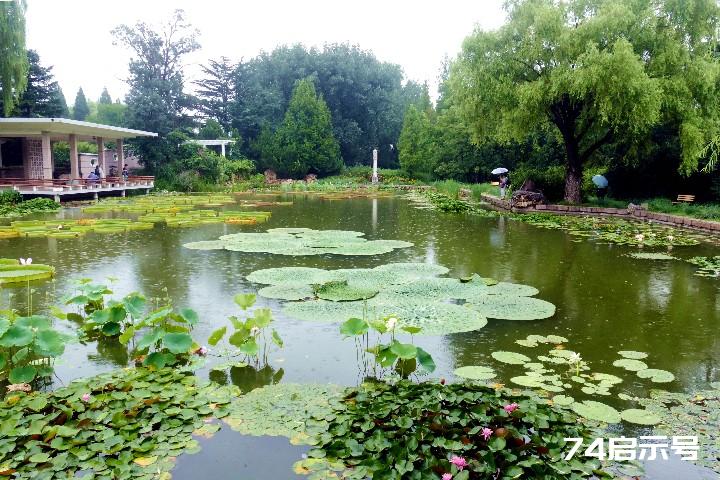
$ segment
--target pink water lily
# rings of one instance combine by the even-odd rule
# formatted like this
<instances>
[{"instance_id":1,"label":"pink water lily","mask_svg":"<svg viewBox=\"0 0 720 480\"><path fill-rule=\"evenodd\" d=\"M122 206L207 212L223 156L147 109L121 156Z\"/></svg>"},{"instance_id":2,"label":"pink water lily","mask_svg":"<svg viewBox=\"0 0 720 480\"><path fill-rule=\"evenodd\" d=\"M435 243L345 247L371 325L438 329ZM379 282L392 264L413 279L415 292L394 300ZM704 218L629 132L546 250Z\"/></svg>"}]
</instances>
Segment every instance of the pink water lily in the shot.
<instances>
[{"instance_id":1,"label":"pink water lily","mask_svg":"<svg viewBox=\"0 0 720 480\"><path fill-rule=\"evenodd\" d=\"M519 406L517 403L512 403L503 407L506 412L511 413L520 407Z\"/></svg>"},{"instance_id":2,"label":"pink water lily","mask_svg":"<svg viewBox=\"0 0 720 480\"><path fill-rule=\"evenodd\" d=\"M197 354L201 356L203 356L207 355L208 351L207 347L203 346L200 346L196 351Z\"/></svg>"},{"instance_id":3,"label":"pink water lily","mask_svg":"<svg viewBox=\"0 0 720 480\"><path fill-rule=\"evenodd\" d=\"M444 480L452 480L452 474L448 473L446 473L442 475L441 479Z\"/></svg>"},{"instance_id":4,"label":"pink water lily","mask_svg":"<svg viewBox=\"0 0 720 480\"><path fill-rule=\"evenodd\" d=\"M21 265L31 265L32 263L32 258L26 258L28 259L20 258L19 260Z\"/></svg>"},{"instance_id":5,"label":"pink water lily","mask_svg":"<svg viewBox=\"0 0 720 480\"><path fill-rule=\"evenodd\" d=\"M489 428L485 427L484 427L481 432L481 434L486 441L492 436L493 432L493 430Z\"/></svg>"},{"instance_id":6,"label":"pink water lily","mask_svg":"<svg viewBox=\"0 0 720 480\"><path fill-rule=\"evenodd\" d=\"M88 393L84 393L81 398L83 402L89 402L91 399L92 398L90 394Z\"/></svg>"},{"instance_id":7,"label":"pink water lily","mask_svg":"<svg viewBox=\"0 0 720 480\"><path fill-rule=\"evenodd\" d=\"M457 467L461 472L464 468L468 466L468 464L465 458L457 456L453 456L450 460L450 464L451 463Z\"/></svg>"}]
</instances>

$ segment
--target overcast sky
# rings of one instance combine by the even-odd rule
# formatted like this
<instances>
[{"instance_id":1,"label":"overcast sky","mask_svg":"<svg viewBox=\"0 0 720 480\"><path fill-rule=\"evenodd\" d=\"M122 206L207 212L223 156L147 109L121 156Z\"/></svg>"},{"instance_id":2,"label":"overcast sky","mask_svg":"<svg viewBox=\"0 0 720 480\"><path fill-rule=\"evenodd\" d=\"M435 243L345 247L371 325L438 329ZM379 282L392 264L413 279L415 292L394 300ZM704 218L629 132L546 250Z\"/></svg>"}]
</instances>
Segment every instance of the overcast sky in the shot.
<instances>
[{"instance_id":1,"label":"overcast sky","mask_svg":"<svg viewBox=\"0 0 720 480\"><path fill-rule=\"evenodd\" d=\"M444 2L419 0L357 0L353 1L323 0L262 0L256 1L226 0L28 0L27 21L27 47L37 50L44 65L51 65L71 107L80 85L89 99L96 100L105 85L114 99L125 94L129 53L120 46L114 46L110 31L119 24L132 24L139 20L155 24L167 18L176 7L185 10L190 23L200 31L199 41L202 48L187 58L186 76L188 80L197 78L200 64L223 55L235 60L252 58L263 50L268 51L279 45L301 43L307 46L321 46L325 43L349 42L373 51L380 60L400 64L407 78L430 84L432 94L436 89L438 73L444 54L453 56L459 52L462 41L477 25L485 29L496 29L504 20L501 0L448 0Z\"/></svg>"}]
</instances>

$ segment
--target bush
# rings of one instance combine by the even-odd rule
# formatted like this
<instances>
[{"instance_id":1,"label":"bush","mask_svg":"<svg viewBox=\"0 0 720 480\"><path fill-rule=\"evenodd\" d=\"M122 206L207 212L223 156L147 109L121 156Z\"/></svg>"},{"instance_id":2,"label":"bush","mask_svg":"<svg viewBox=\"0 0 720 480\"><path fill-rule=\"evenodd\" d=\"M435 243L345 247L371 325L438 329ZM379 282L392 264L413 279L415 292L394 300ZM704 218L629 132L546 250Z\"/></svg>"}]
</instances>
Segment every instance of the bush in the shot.
<instances>
[{"instance_id":1,"label":"bush","mask_svg":"<svg viewBox=\"0 0 720 480\"><path fill-rule=\"evenodd\" d=\"M33 213L52 212L56 211L60 208L60 204L48 198L37 198L13 204L10 203L6 204L0 203L0 217L7 216L23 216Z\"/></svg>"},{"instance_id":2,"label":"bush","mask_svg":"<svg viewBox=\"0 0 720 480\"><path fill-rule=\"evenodd\" d=\"M525 165L521 165L515 170L510 173L511 185L513 190L519 190L526 180L532 180L535 184L536 189L540 189L547 199L551 201L556 201L564 199L565 179L565 170L564 166L557 165L544 168L536 168Z\"/></svg>"},{"instance_id":3,"label":"bush","mask_svg":"<svg viewBox=\"0 0 720 480\"><path fill-rule=\"evenodd\" d=\"M255 171L255 165L251 160L244 158L246 159L235 159L237 160L223 159L221 162L222 176L224 181L234 182L238 180L249 178Z\"/></svg>"},{"instance_id":4,"label":"bush","mask_svg":"<svg viewBox=\"0 0 720 480\"><path fill-rule=\"evenodd\" d=\"M22 202L22 195L17 191L13 189L0 191L0 205L14 205Z\"/></svg>"}]
</instances>

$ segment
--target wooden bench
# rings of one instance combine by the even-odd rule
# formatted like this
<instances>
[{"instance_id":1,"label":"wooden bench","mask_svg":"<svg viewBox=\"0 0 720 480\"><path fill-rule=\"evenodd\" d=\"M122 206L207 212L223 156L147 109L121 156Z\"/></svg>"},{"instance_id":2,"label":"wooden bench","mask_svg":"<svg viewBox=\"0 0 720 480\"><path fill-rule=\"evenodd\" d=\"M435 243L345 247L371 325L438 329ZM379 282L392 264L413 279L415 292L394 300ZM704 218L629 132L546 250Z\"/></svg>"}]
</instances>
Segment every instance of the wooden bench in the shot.
<instances>
[{"instance_id":1,"label":"wooden bench","mask_svg":"<svg viewBox=\"0 0 720 480\"><path fill-rule=\"evenodd\" d=\"M678 194L676 201L673 201L672 204L687 203L693 203L695 200L695 195L681 194L679 196Z\"/></svg>"}]
</instances>

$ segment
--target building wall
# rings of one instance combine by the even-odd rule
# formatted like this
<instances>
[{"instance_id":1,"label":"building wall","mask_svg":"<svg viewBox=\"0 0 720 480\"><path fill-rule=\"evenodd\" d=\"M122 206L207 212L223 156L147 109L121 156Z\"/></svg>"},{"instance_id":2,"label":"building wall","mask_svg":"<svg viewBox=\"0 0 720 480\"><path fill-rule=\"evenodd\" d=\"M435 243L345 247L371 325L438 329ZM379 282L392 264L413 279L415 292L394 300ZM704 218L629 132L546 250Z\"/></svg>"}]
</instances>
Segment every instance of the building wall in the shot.
<instances>
[{"instance_id":1,"label":"building wall","mask_svg":"<svg viewBox=\"0 0 720 480\"><path fill-rule=\"evenodd\" d=\"M24 156L25 178L32 179L44 179L44 171L42 145L42 140L39 138L26 138L24 142Z\"/></svg>"}]
</instances>

